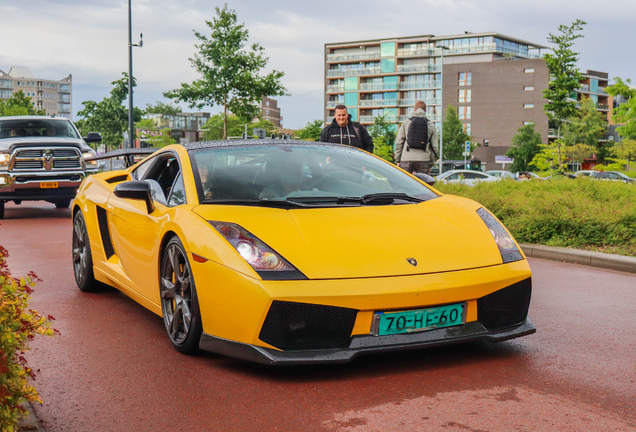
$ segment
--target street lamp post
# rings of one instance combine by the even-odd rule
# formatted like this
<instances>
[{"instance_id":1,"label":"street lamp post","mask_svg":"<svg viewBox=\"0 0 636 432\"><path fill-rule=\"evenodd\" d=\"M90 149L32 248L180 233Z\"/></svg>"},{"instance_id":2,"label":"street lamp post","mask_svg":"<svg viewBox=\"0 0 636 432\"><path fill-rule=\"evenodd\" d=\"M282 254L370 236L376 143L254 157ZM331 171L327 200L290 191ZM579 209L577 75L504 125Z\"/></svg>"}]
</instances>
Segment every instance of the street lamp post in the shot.
<instances>
[{"instance_id":1,"label":"street lamp post","mask_svg":"<svg viewBox=\"0 0 636 432\"><path fill-rule=\"evenodd\" d=\"M443 99L443 83L444 51L449 49L449 47L442 45L436 45L435 48L441 48L441 61L440 84L441 90L440 98L441 102L440 125L439 154L439 174L443 174L443 114L444 110Z\"/></svg>"},{"instance_id":2,"label":"street lamp post","mask_svg":"<svg viewBox=\"0 0 636 432\"><path fill-rule=\"evenodd\" d=\"M143 45L142 35L140 35L140 40L139 44L132 44L132 6L131 4L132 0L128 0L129 12L129 57L129 64L128 87L129 111L128 119L129 121L129 134L128 147L133 149L134 145L133 142L135 134L134 133L134 124L133 101L133 72L132 49L134 47L142 47Z\"/></svg>"}]
</instances>

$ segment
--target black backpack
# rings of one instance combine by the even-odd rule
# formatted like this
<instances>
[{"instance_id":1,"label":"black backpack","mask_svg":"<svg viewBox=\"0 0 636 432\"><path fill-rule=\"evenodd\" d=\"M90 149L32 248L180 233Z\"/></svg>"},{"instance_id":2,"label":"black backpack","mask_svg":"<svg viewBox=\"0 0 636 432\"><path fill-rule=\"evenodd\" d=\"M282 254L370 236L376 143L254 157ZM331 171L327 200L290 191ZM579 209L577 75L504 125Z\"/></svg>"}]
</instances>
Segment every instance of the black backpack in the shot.
<instances>
[{"instance_id":1,"label":"black backpack","mask_svg":"<svg viewBox=\"0 0 636 432\"><path fill-rule=\"evenodd\" d=\"M427 119L419 117L412 117L410 125L407 134L407 140L408 148L418 149L422 150L426 150L428 143L428 123Z\"/></svg>"}]
</instances>

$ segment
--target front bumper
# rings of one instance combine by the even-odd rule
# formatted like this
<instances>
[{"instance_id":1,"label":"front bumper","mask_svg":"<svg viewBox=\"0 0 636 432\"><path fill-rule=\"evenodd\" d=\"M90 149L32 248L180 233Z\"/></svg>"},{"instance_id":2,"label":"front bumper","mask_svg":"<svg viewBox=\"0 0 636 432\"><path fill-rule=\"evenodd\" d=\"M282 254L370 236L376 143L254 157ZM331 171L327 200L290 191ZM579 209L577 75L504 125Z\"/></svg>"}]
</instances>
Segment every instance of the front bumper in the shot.
<instances>
[{"instance_id":1,"label":"front bumper","mask_svg":"<svg viewBox=\"0 0 636 432\"><path fill-rule=\"evenodd\" d=\"M74 198L81 183L87 174L82 171L65 171L53 172L49 171L35 172L4 172L0 171L0 200L33 200L66 199ZM44 189L40 186L42 182L58 182L58 188Z\"/></svg>"},{"instance_id":2,"label":"front bumper","mask_svg":"<svg viewBox=\"0 0 636 432\"><path fill-rule=\"evenodd\" d=\"M493 342L499 342L535 333L536 329L530 318L526 318L525 322L517 326L502 329L488 330L478 322L469 322L460 326L437 329L419 333L385 336L362 335L353 337L347 349L302 350L280 351L263 347L227 340L203 333L199 347L203 350L263 364L276 365L289 365L331 363L346 363L351 361L361 354L395 351L439 346L464 342L485 340Z\"/></svg>"}]
</instances>

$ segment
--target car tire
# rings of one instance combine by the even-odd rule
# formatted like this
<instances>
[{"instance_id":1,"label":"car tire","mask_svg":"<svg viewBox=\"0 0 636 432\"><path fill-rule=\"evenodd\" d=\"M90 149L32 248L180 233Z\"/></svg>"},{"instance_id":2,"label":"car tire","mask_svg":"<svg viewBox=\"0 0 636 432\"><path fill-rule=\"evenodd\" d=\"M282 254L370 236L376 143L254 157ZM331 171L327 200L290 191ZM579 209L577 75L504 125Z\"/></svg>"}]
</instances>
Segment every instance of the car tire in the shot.
<instances>
[{"instance_id":1,"label":"car tire","mask_svg":"<svg viewBox=\"0 0 636 432\"><path fill-rule=\"evenodd\" d=\"M0 219L4 219L5 207L5 202L4 200L0 200Z\"/></svg>"},{"instance_id":2,"label":"car tire","mask_svg":"<svg viewBox=\"0 0 636 432\"><path fill-rule=\"evenodd\" d=\"M160 291L162 314L167 333L175 349L183 354L193 354L199 351L199 344L202 333L202 322L194 280L188 258L182 243L178 237L174 236L167 244L163 250L160 271Z\"/></svg>"},{"instance_id":3,"label":"car tire","mask_svg":"<svg viewBox=\"0 0 636 432\"><path fill-rule=\"evenodd\" d=\"M60 209L67 208L69 207L71 200L62 200L58 201L55 201L54 203L56 208Z\"/></svg>"},{"instance_id":4,"label":"car tire","mask_svg":"<svg viewBox=\"0 0 636 432\"><path fill-rule=\"evenodd\" d=\"M77 211L73 219L73 232L72 243L73 265L74 274L77 285L80 290L84 292L91 292L96 291L104 285L95 280L94 275L92 257L87 229L84 217L81 211Z\"/></svg>"}]
</instances>

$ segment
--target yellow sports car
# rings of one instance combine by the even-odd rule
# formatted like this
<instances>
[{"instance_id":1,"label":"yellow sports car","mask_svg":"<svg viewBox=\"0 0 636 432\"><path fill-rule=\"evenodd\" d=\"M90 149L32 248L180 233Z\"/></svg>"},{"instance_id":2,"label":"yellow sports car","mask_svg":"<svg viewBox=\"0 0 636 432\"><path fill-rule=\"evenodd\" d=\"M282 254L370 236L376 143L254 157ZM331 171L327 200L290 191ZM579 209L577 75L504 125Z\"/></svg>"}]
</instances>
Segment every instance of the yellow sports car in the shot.
<instances>
[{"instance_id":1,"label":"yellow sports car","mask_svg":"<svg viewBox=\"0 0 636 432\"><path fill-rule=\"evenodd\" d=\"M373 155L349 146L288 140L245 140L192 143L164 147L128 169L101 173L84 179L73 205L73 267L79 289L92 291L103 283L117 288L163 318L170 341L179 352L190 353L200 349L267 364L349 362L359 354L479 340L502 341L536 332L528 315L531 293L531 270L518 245L498 220L480 204L467 199L442 194L414 176Z\"/></svg>"}]
</instances>

